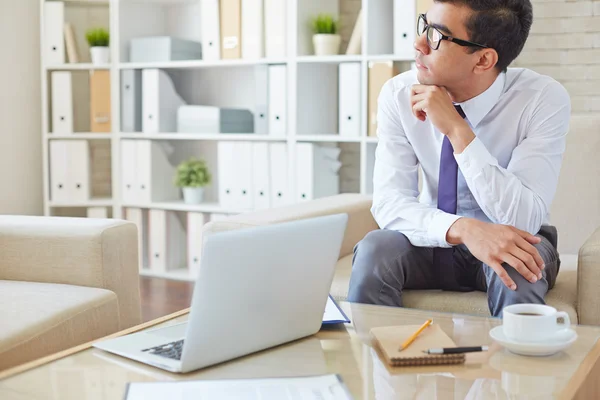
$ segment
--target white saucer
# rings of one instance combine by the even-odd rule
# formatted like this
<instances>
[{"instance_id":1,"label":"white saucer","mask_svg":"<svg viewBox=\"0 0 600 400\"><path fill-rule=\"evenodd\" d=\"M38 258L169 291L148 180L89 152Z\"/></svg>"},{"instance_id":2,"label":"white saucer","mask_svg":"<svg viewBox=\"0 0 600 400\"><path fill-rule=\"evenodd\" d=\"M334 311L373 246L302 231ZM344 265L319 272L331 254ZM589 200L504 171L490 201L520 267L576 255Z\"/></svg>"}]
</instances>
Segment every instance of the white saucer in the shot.
<instances>
[{"instance_id":1,"label":"white saucer","mask_svg":"<svg viewBox=\"0 0 600 400\"><path fill-rule=\"evenodd\" d=\"M569 347L578 337L576 332L571 329L564 330L554 338L542 342L530 343L515 341L507 338L504 334L503 327L498 325L489 332L491 338L509 350L510 352L521 355L534 356L549 356Z\"/></svg>"}]
</instances>

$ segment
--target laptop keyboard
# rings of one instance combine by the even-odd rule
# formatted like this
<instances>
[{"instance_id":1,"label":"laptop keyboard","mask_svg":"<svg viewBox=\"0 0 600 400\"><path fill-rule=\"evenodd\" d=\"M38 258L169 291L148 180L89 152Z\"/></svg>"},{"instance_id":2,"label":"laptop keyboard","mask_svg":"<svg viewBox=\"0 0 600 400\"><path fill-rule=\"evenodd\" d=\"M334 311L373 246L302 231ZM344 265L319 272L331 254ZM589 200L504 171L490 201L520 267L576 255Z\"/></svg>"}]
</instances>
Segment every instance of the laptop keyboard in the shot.
<instances>
[{"instance_id":1,"label":"laptop keyboard","mask_svg":"<svg viewBox=\"0 0 600 400\"><path fill-rule=\"evenodd\" d=\"M180 360L181 358L184 340L180 340L165 344L142 350L143 352L147 352L151 354L157 355L176 360Z\"/></svg>"}]
</instances>

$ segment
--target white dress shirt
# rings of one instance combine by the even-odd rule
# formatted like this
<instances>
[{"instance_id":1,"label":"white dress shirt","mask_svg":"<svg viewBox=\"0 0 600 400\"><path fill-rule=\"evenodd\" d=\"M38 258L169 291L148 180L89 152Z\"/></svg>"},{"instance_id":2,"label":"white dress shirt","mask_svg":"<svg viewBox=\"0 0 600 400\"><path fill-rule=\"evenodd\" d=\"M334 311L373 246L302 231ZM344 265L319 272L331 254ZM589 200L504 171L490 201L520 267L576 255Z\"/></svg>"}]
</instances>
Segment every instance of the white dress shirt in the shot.
<instances>
[{"instance_id":1,"label":"white dress shirt","mask_svg":"<svg viewBox=\"0 0 600 400\"><path fill-rule=\"evenodd\" d=\"M447 229L461 216L475 218L483 221L513 226L533 234L537 233L543 224L549 224L549 210L555 193L564 151L571 110L569 95L562 85L550 77L523 68L509 68L506 73L501 73L490 87L478 96L459 104L466 115L467 120L476 137L461 154L454 154L459 167L458 182L457 215L449 214L437 209L437 194L441 149L443 136L427 118L423 123L412 114L410 102L410 87L418 83L416 71L412 70L393 77L383 86L379 99L377 120L379 141L377 145L373 180L374 187L372 213L380 228L401 231L414 246L431 247L452 247L446 240ZM418 166L422 168L422 192L418 187Z\"/></svg>"}]
</instances>

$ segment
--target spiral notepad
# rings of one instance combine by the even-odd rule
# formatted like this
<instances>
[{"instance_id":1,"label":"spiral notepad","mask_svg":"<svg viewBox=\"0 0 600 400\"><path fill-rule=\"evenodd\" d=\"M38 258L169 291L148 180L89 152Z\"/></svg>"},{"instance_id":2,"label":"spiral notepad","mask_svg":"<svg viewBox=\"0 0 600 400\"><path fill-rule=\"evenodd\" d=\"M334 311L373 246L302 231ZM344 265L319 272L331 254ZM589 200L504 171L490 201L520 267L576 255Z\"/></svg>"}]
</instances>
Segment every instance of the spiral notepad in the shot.
<instances>
[{"instance_id":1,"label":"spiral notepad","mask_svg":"<svg viewBox=\"0 0 600 400\"><path fill-rule=\"evenodd\" d=\"M401 351L399 349L401 344L417 330L419 329L420 325L393 326L373 328L370 332L375 344L379 348L387 363L392 366L411 366L438 365L461 364L465 362L465 354L448 354L436 355L423 353L423 351L432 348L441 348L456 347L456 345L448 335L443 331L439 325L433 324L427 328L405 349Z\"/></svg>"}]
</instances>

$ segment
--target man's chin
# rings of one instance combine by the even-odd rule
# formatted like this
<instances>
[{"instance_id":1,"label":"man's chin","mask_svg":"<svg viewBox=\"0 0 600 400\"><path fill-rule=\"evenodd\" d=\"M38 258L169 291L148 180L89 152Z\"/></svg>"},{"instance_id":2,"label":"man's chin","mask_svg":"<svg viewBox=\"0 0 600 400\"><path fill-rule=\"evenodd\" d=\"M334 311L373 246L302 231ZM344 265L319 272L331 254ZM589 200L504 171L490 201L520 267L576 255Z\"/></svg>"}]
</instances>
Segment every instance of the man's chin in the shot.
<instances>
[{"instance_id":1,"label":"man's chin","mask_svg":"<svg viewBox=\"0 0 600 400\"><path fill-rule=\"evenodd\" d=\"M423 71L419 70L417 72L417 79L419 83L419 84L426 85L433 85L431 77L424 73Z\"/></svg>"}]
</instances>

